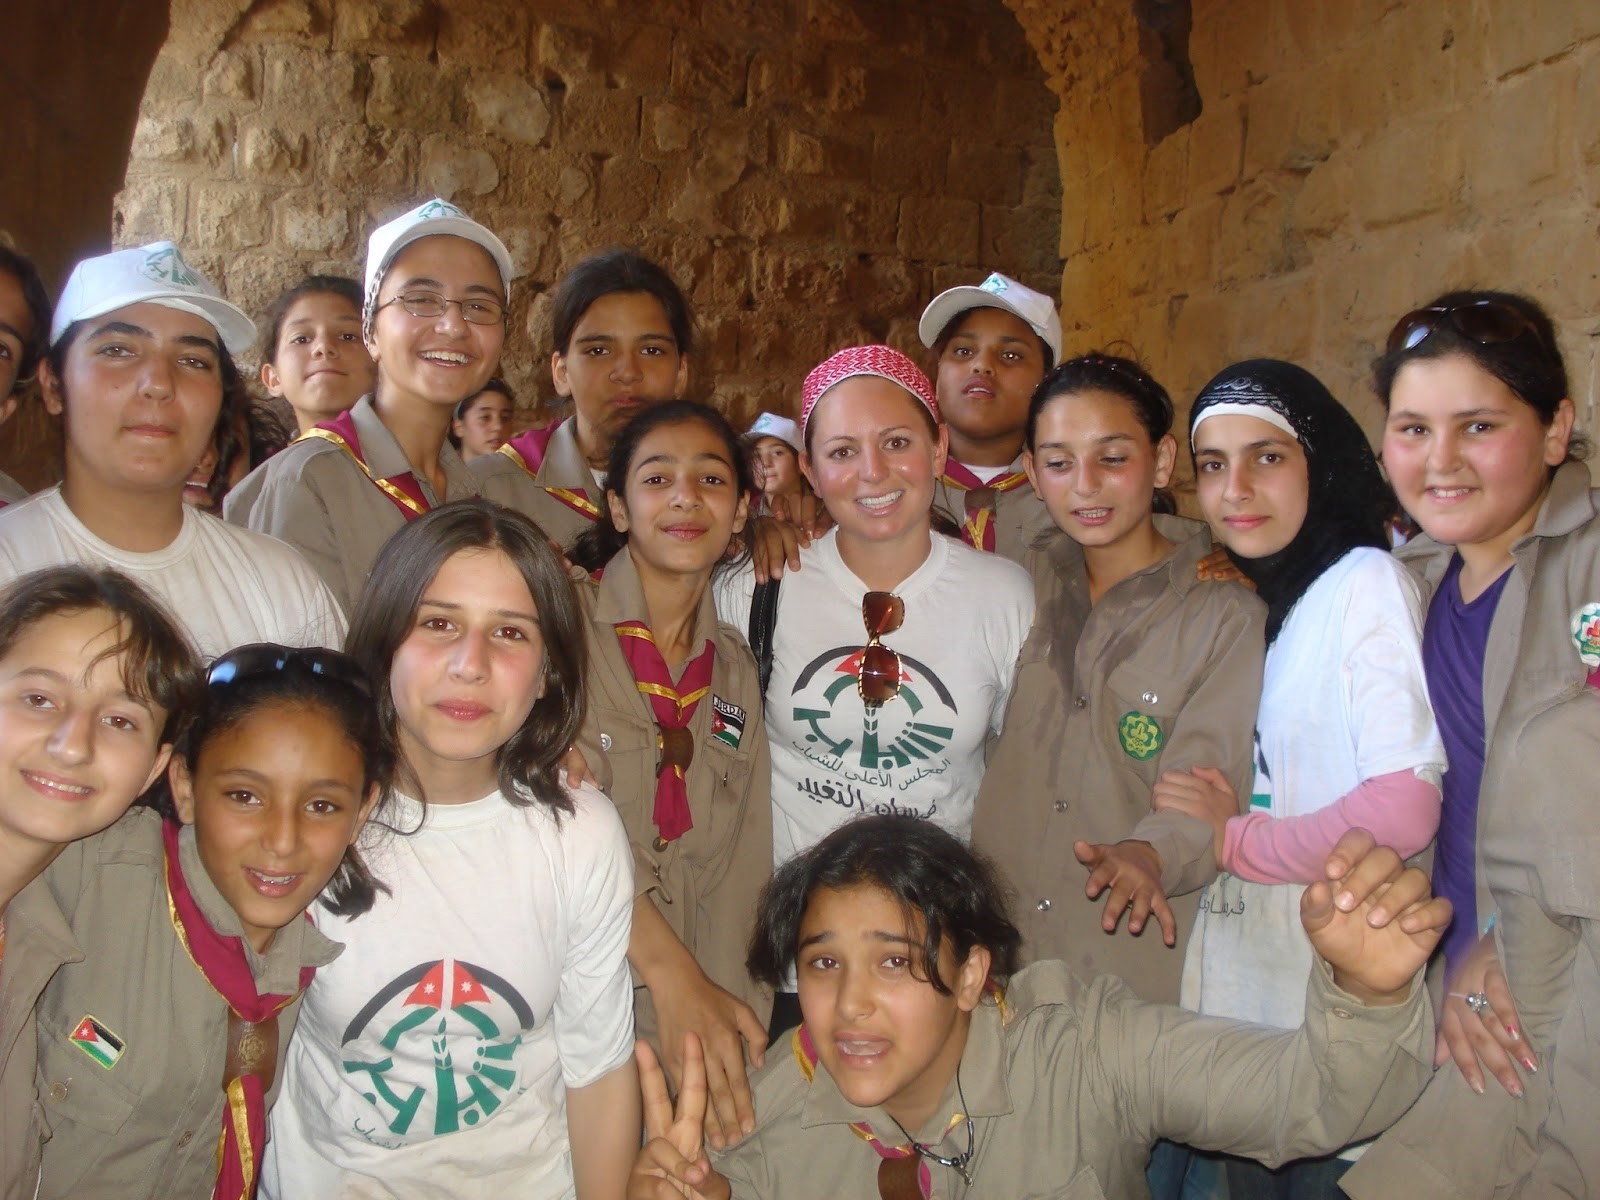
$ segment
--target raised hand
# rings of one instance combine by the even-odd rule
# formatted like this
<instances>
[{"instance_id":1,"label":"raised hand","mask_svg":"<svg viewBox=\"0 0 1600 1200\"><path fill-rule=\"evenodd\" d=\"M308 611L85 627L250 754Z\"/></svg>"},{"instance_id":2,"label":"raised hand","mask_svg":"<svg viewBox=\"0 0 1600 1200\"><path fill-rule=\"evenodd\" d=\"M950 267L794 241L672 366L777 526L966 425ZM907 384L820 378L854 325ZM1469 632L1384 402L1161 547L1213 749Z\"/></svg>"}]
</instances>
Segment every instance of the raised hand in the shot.
<instances>
[{"instance_id":1,"label":"raised hand","mask_svg":"<svg viewBox=\"0 0 1600 1200\"><path fill-rule=\"evenodd\" d=\"M678 1200L684 1196L699 1200L729 1200L732 1193L727 1180L711 1168L702 1140L707 1101L705 1063L698 1037L686 1033L683 1048L684 1073L676 1107L670 1098L665 1073L649 1044L641 1040L636 1043L636 1057L639 1068L646 1141L635 1160L627 1191L628 1200Z\"/></svg>"},{"instance_id":2,"label":"raised hand","mask_svg":"<svg viewBox=\"0 0 1600 1200\"><path fill-rule=\"evenodd\" d=\"M752 1008L712 981L690 960L669 984L651 988L664 1064L670 1079L682 1079L686 1068L680 1053L688 1034L694 1034L702 1052L702 1073L709 1099L704 1116L706 1137L713 1148L723 1149L755 1128L754 1104L746 1069L746 1045L755 1066L763 1063L767 1030Z\"/></svg>"},{"instance_id":3,"label":"raised hand","mask_svg":"<svg viewBox=\"0 0 1600 1200\"><path fill-rule=\"evenodd\" d=\"M1406 867L1395 850L1376 845L1369 831L1353 828L1340 839L1326 862L1327 880L1308 886L1301 899L1301 920L1315 951L1331 965L1337 985L1370 1006L1397 1004L1404 1000L1413 979L1436 947L1452 915L1449 901L1432 895L1427 875L1419 869Z\"/></svg>"},{"instance_id":4,"label":"raised hand","mask_svg":"<svg viewBox=\"0 0 1600 1200\"><path fill-rule=\"evenodd\" d=\"M1091 900L1108 891L1101 926L1108 933L1115 932L1124 913L1128 914L1128 931L1138 935L1153 914L1159 922L1164 942L1173 947L1176 941L1176 920L1161 884L1161 865L1159 854L1145 841L1127 840L1112 845L1087 843L1081 840L1074 843L1074 855L1091 871L1084 891Z\"/></svg>"}]
</instances>

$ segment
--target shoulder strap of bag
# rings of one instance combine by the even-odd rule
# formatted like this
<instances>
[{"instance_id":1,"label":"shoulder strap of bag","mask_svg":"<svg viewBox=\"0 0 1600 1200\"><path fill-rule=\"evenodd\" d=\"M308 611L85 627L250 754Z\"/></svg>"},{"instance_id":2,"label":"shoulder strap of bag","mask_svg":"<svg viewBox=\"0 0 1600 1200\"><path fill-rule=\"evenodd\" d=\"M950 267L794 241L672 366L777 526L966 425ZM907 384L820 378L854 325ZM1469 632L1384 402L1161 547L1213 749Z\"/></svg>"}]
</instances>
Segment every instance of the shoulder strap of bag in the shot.
<instances>
[{"instance_id":1,"label":"shoulder strap of bag","mask_svg":"<svg viewBox=\"0 0 1600 1200\"><path fill-rule=\"evenodd\" d=\"M773 645L777 614L780 577L755 585L752 598L749 621L748 640L757 662L759 683L762 696L766 695L772 669L774 649Z\"/></svg>"}]
</instances>

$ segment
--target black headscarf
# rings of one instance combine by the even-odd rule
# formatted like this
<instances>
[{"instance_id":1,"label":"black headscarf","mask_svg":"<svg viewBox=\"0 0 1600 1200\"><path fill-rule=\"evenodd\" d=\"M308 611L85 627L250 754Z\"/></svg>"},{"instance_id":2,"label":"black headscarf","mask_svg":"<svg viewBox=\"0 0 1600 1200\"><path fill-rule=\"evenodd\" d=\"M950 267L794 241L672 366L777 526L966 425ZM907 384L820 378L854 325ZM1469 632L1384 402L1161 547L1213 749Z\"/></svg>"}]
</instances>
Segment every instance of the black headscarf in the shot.
<instances>
[{"instance_id":1,"label":"black headscarf","mask_svg":"<svg viewBox=\"0 0 1600 1200\"><path fill-rule=\"evenodd\" d=\"M1259 358L1229 366L1204 386L1191 409L1189 430L1192 448L1195 425L1207 408L1220 403L1266 406L1288 421L1307 456L1310 484L1306 519L1289 545L1272 555L1253 559L1227 552L1267 605L1266 641L1271 646L1293 606L1323 572L1355 547L1368 546L1388 550L1384 524L1397 505L1366 436L1352 416L1314 375L1291 363Z\"/></svg>"}]
</instances>

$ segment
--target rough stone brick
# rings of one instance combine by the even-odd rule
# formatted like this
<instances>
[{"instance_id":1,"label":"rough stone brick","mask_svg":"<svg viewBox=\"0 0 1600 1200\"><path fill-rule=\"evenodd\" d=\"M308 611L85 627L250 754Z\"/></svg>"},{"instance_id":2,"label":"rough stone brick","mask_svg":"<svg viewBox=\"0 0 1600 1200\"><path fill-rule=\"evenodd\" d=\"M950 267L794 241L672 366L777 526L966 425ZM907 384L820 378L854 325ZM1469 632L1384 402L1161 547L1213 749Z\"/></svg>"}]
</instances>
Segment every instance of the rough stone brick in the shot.
<instances>
[{"instance_id":1,"label":"rough stone brick","mask_svg":"<svg viewBox=\"0 0 1600 1200\"><path fill-rule=\"evenodd\" d=\"M366 106L366 116L369 123L379 127L398 127L421 131L445 131L459 124L456 109L457 88L454 76L430 64L396 57L381 56L371 59L371 83Z\"/></svg>"},{"instance_id":2,"label":"rough stone brick","mask_svg":"<svg viewBox=\"0 0 1600 1200\"><path fill-rule=\"evenodd\" d=\"M277 180L302 178L310 166L311 137L306 129L285 125L268 125L252 121L240 127L238 157L242 173L248 176Z\"/></svg>"},{"instance_id":3,"label":"rough stone brick","mask_svg":"<svg viewBox=\"0 0 1600 1200\"><path fill-rule=\"evenodd\" d=\"M1144 170L1142 215L1145 224L1152 224L1178 211L1184 205L1190 137L1189 130L1185 126L1149 149Z\"/></svg>"},{"instance_id":4,"label":"rough stone brick","mask_svg":"<svg viewBox=\"0 0 1600 1200\"><path fill-rule=\"evenodd\" d=\"M979 257L979 206L974 202L946 197L906 196L901 200L897 244L901 252L911 258L973 264Z\"/></svg>"},{"instance_id":5,"label":"rough stone brick","mask_svg":"<svg viewBox=\"0 0 1600 1200\"><path fill-rule=\"evenodd\" d=\"M453 63L469 70L523 72L527 67L531 25L530 15L522 4L494 0L448 0L440 6L437 34L437 58L442 63Z\"/></svg>"},{"instance_id":6,"label":"rough stone brick","mask_svg":"<svg viewBox=\"0 0 1600 1200\"><path fill-rule=\"evenodd\" d=\"M660 94L667 91L671 76L672 48L676 33L672 25L642 23L633 25L615 35L607 61L607 78L611 86L645 94Z\"/></svg>"},{"instance_id":7,"label":"rough stone brick","mask_svg":"<svg viewBox=\"0 0 1600 1200\"><path fill-rule=\"evenodd\" d=\"M560 24L544 24L538 31L534 58L541 68L564 81L569 87L581 84L604 84L604 71L601 63L600 36L593 31Z\"/></svg>"},{"instance_id":8,"label":"rough stone brick","mask_svg":"<svg viewBox=\"0 0 1600 1200\"><path fill-rule=\"evenodd\" d=\"M1570 124L1560 119L1568 83L1574 81L1570 63L1529 71L1497 87L1469 111L1470 119L1459 123L1468 179L1475 202L1525 196L1528 190L1554 179L1561 165L1561 146L1568 141Z\"/></svg>"},{"instance_id":9,"label":"rough stone brick","mask_svg":"<svg viewBox=\"0 0 1600 1200\"><path fill-rule=\"evenodd\" d=\"M743 105L745 98L751 53L741 47L680 32L673 42L671 53L671 83L674 91L684 95L697 97L714 104Z\"/></svg>"},{"instance_id":10,"label":"rough stone brick","mask_svg":"<svg viewBox=\"0 0 1600 1200\"><path fill-rule=\"evenodd\" d=\"M296 192L283 196L274 206L277 235L284 243L298 252L328 256L340 255L353 250L349 211L337 197L325 193Z\"/></svg>"},{"instance_id":11,"label":"rough stone brick","mask_svg":"<svg viewBox=\"0 0 1600 1200\"><path fill-rule=\"evenodd\" d=\"M191 219L188 235L196 247L215 252L231 252L262 245L269 240L271 229L270 210L261 203L257 188L223 183L196 183L190 197Z\"/></svg>"},{"instance_id":12,"label":"rough stone brick","mask_svg":"<svg viewBox=\"0 0 1600 1200\"><path fill-rule=\"evenodd\" d=\"M950 194L989 205L1014 206L1021 202L1023 174L1023 155L1020 147L984 142L957 141L951 148L947 179Z\"/></svg>"},{"instance_id":13,"label":"rough stone brick","mask_svg":"<svg viewBox=\"0 0 1600 1200\"><path fill-rule=\"evenodd\" d=\"M170 178L132 177L113 202L112 241L119 246L134 245L165 239L183 242L186 238L186 190L179 180Z\"/></svg>"},{"instance_id":14,"label":"rough stone brick","mask_svg":"<svg viewBox=\"0 0 1600 1200\"><path fill-rule=\"evenodd\" d=\"M1237 184L1240 172L1243 135L1243 121L1240 103L1235 100L1209 105L1191 125L1188 180L1188 191L1191 196L1219 193Z\"/></svg>"},{"instance_id":15,"label":"rough stone brick","mask_svg":"<svg viewBox=\"0 0 1600 1200\"><path fill-rule=\"evenodd\" d=\"M431 135L422 142L419 169L419 182L424 193L450 199L465 196L482 196L492 192L499 182L500 174L493 156L486 150L465 146L458 139L442 135Z\"/></svg>"},{"instance_id":16,"label":"rough stone brick","mask_svg":"<svg viewBox=\"0 0 1600 1200\"><path fill-rule=\"evenodd\" d=\"M598 212L602 219L633 223L648 221L654 209L660 183L660 172L655 166L632 158L618 156L605 160L601 170L598 199Z\"/></svg>"},{"instance_id":17,"label":"rough stone brick","mask_svg":"<svg viewBox=\"0 0 1600 1200\"><path fill-rule=\"evenodd\" d=\"M308 96L316 99L318 125L324 127L335 122L360 122L364 117L365 87L363 75L357 69L355 56L294 48L276 47L265 55L265 98L273 105L298 109L306 105Z\"/></svg>"},{"instance_id":18,"label":"rough stone brick","mask_svg":"<svg viewBox=\"0 0 1600 1200\"><path fill-rule=\"evenodd\" d=\"M251 6L242 28L243 39L251 42L292 43L321 48L329 46L333 24L331 10L332 0L264 0Z\"/></svg>"},{"instance_id":19,"label":"rough stone brick","mask_svg":"<svg viewBox=\"0 0 1600 1200\"><path fill-rule=\"evenodd\" d=\"M1356 166L1354 194L1357 211L1368 226L1379 227L1440 210L1449 203L1458 181L1458 154L1456 122L1453 118L1399 124L1386 135L1366 144Z\"/></svg>"},{"instance_id":20,"label":"rough stone brick","mask_svg":"<svg viewBox=\"0 0 1600 1200\"><path fill-rule=\"evenodd\" d=\"M247 105L257 99L257 64L253 54L226 52L218 55L205 72L202 82L202 91L207 100L231 101Z\"/></svg>"},{"instance_id":21,"label":"rough stone brick","mask_svg":"<svg viewBox=\"0 0 1600 1200\"><path fill-rule=\"evenodd\" d=\"M938 193L946 187L950 145L948 137L919 131L910 133L896 130L874 134L870 181L876 190L904 193Z\"/></svg>"},{"instance_id":22,"label":"rough stone brick","mask_svg":"<svg viewBox=\"0 0 1600 1200\"><path fill-rule=\"evenodd\" d=\"M981 208L980 261L998 264L1008 272L1044 272L1054 275L1059 269L1060 258L1057 250L1059 219L1050 212L1032 208L985 205Z\"/></svg>"},{"instance_id":23,"label":"rough stone brick","mask_svg":"<svg viewBox=\"0 0 1600 1200\"><path fill-rule=\"evenodd\" d=\"M388 194L404 191L415 170L416 144L414 135L390 129L378 129L367 125L335 126L320 140L325 182L334 186L360 189L365 194Z\"/></svg>"},{"instance_id":24,"label":"rough stone brick","mask_svg":"<svg viewBox=\"0 0 1600 1200\"><path fill-rule=\"evenodd\" d=\"M569 90L562 104L560 136L565 150L608 154L633 153L638 145L640 128L640 99L631 93L591 86Z\"/></svg>"},{"instance_id":25,"label":"rough stone brick","mask_svg":"<svg viewBox=\"0 0 1600 1200\"><path fill-rule=\"evenodd\" d=\"M521 77L505 75L477 75L469 80L465 88L466 98L478 120L487 131L511 141L534 145L542 143L551 126L552 116L544 96Z\"/></svg>"},{"instance_id":26,"label":"rough stone brick","mask_svg":"<svg viewBox=\"0 0 1600 1200\"><path fill-rule=\"evenodd\" d=\"M434 53L439 14L432 0L337 0L333 8L334 25L333 42L335 48L374 54L425 59Z\"/></svg>"},{"instance_id":27,"label":"rough stone brick","mask_svg":"<svg viewBox=\"0 0 1600 1200\"><path fill-rule=\"evenodd\" d=\"M1487 12L1489 27L1488 45L1491 74L1502 77L1562 54L1577 43L1600 35L1600 6L1587 3L1553 3L1546 5L1489 6Z\"/></svg>"}]
</instances>

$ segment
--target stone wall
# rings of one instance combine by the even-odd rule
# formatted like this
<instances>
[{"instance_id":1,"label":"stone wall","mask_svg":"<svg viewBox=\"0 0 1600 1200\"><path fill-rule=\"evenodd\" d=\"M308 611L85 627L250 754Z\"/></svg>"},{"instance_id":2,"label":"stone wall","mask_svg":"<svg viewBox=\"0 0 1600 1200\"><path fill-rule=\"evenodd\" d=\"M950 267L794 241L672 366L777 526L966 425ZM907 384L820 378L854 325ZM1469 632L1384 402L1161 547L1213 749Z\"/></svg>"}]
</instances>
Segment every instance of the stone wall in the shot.
<instances>
[{"instance_id":1,"label":"stone wall","mask_svg":"<svg viewBox=\"0 0 1600 1200\"><path fill-rule=\"evenodd\" d=\"M1542 300L1556 319L1582 424L1595 432L1600 336L1600 4L1579 0L1193 0L1189 51L1200 116L1151 144L1141 116L1141 85L1150 55L1129 0L1010 0L1061 101L1056 127L1064 188L1061 239L1064 321L1076 345L1127 339L1152 364L1183 407L1214 370L1253 354L1293 358L1317 371L1376 435L1382 420L1366 367L1395 319L1452 285L1491 286L1525 291Z\"/></svg>"},{"instance_id":2,"label":"stone wall","mask_svg":"<svg viewBox=\"0 0 1600 1200\"><path fill-rule=\"evenodd\" d=\"M243 306L258 312L278 290L309 271L358 272L366 235L376 223L435 193L457 201L506 239L518 269L505 369L523 401L550 396L547 291L576 259L607 244L634 244L666 263L690 294L700 321L695 387L742 420L761 408L793 410L804 371L837 346L866 339L915 344L914 319L933 292L999 267L1054 292L1061 202L1052 125L1055 101L1016 20L998 0L517 0L172 0L170 37L150 77L112 230L117 245L171 235Z\"/></svg>"}]
</instances>

